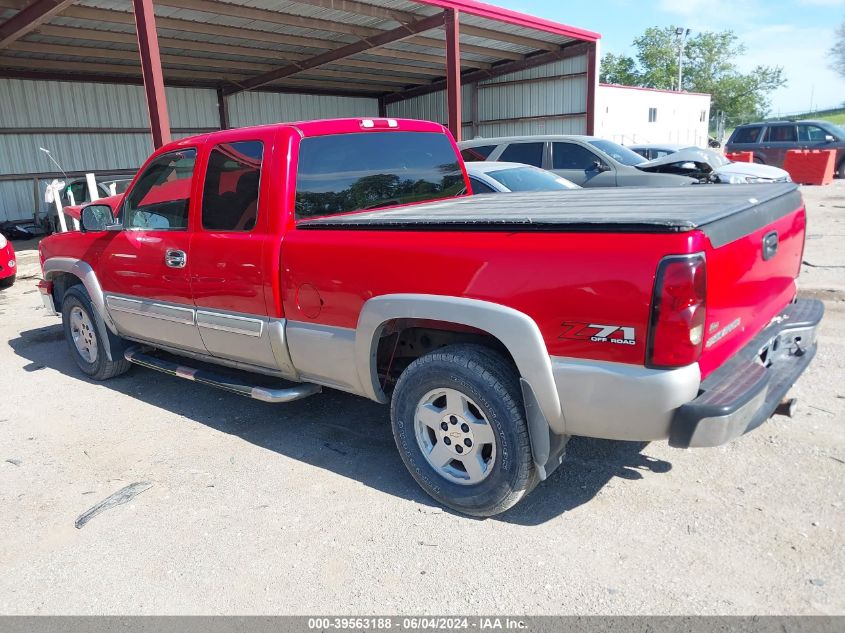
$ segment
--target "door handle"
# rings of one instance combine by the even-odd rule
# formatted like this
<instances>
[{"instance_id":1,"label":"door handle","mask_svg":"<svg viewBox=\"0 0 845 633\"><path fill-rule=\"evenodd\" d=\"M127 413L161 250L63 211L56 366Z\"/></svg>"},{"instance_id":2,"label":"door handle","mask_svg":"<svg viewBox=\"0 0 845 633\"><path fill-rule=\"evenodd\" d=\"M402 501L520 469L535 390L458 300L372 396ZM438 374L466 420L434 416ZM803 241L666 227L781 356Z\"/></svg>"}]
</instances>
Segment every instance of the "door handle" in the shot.
<instances>
[{"instance_id":1,"label":"door handle","mask_svg":"<svg viewBox=\"0 0 845 633\"><path fill-rule=\"evenodd\" d=\"M167 249L165 256L165 265L172 268L185 268L187 261L187 256L185 252L177 249Z\"/></svg>"}]
</instances>

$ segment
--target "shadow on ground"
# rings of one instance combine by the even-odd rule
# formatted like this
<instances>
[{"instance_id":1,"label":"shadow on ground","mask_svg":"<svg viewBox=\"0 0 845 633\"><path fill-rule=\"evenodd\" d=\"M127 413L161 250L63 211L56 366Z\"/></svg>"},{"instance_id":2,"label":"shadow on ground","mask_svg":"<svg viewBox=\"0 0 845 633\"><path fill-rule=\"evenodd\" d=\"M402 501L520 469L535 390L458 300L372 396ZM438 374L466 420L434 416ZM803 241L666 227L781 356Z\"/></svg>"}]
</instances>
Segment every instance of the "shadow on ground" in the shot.
<instances>
[{"instance_id":1,"label":"shadow on ground","mask_svg":"<svg viewBox=\"0 0 845 633\"><path fill-rule=\"evenodd\" d=\"M356 480L383 492L427 506L436 505L415 483L404 467L396 450L391 433L388 408L356 396L332 390L314 397L282 405L270 405L198 384L186 385L184 380L134 366L129 373L101 384L115 391L245 440L261 447ZM644 443L575 438L569 443L567 456L560 468L516 507L494 519L522 525L539 525L589 501L613 478L641 479L644 471L663 473L671 469L670 463L643 455ZM61 324L23 332L9 343L16 354L30 362L23 368L30 372L49 368L81 381L89 381L77 368L64 342Z\"/></svg>"}]
</instances>

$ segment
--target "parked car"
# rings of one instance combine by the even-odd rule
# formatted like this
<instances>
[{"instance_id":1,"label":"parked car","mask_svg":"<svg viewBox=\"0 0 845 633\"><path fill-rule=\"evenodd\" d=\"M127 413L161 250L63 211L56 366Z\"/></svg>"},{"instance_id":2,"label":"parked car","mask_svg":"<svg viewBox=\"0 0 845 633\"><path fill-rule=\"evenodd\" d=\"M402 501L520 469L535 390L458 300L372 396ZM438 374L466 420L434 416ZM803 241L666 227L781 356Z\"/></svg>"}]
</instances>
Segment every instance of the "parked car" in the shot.
<instances>
[{"instance_id":1,"label":"parked car","mask_svg":"<svg viewBox=\"0 0 845 633\"><path fill-rule=\"evenodd\" d=\"M845 178L845 129L826 121L804 120L801 121L779 121L752 123L738 126L733 132L725 146L727 152L740 152L749 151L753 152L755 162L782 167L787 151L794 149L815 149L836 150L835 164L836 174L839 178Z\"/></svg>"},{"instance_id":2,"label":"parked car","mask_svg":"<svg viewBox=\"0 0 845 633\"><path fill-rule=\"evenodd\" d=\"M15 252L11 243L4 235L0 233L0 289L4 289L12 286L15 282L17 270L17 265Z\"/></svg>"},{"instance_id":3,"label":"parked car","mask_svg":"<svg viewBox=\"0 0 845 633\"><path fill-rule=\"evenodd\" d=\"M652 160L660 158L692 146L680 144L670 144L650 144L626 145L627 148L642 156L646 160Z\"/></svg>"},{"instance_id":4,"label":"parked car","mask_svg":"<svg viewBox=\"0 0 845 633\"><path fill-rule=\"evenodd\" d=\"M533 166L506 162L471 162L466 164L466 169L471 186L471 190L473 194L522 192L531 191L554 191L581 188L579 186L555 174Z\"/></svg>"},{"instance_id":5,"label":"parked car","mask_svg":"<svg viewBox=\"0 0 845 633\"><path fill-rule=\"evenodd\" d=\"M458 143L465 161L512 161L544 168L582 187L653 186L676 186L696 183L695 179L677 175L649 173L637 167L646 161L641 156L614 142L589 136L555 135L549 136L510 137L479 139Z\"/></svg>"},{"instance_id":6,"label":"parked car","mask_svg":"<svg viewBox=\"0 0 845 633\"><path fill-rule=\"evenodd\" d=\"M81 230L50 236L39 243L44 278L38 283L45 305L59 309L70 354L82 373L98 381L117 376L134 364L267 402L290 402L330 387L389 404L396 446L411 475L433 499L467 514L488 516L512 507L560 464L570 435L640 441L667 439L673 447L719 446L765 422L813 358L823 303L796 297L807 214L795 184L552 191L480 196L456 195L470 188L455 142L442 125L402 119L343 119L232 129L174 141L155 151L121 202L116 224L97 202L82 208ZM268 387L269 377L289 381Z\"/></svg>"},{"instance_id":7,"label":"parked car","mask_svg":"<svg viewBox=\"0 0 845 633\"><path fill-rule=\"evenodd\" d=\"M650 169L664 173L674 173L692 176L704 182L735 184L791 182L790 174L782 169L773 166L744 162L732 162L724 154L708 149L693 147L686 147L666 144L664 145L635 145L627 147L650 160L647 164Z\"/></svg>"},{"instance_id":8,"label":"parked car","mask_svg":"<svg viewBox=\"0 0 845 633\"><path fill-rule=\"evenodd\" d=\"M90 194L86 178L77 178L67 182L65 186L61 191L61 201L63 206L69 206L73 202L74 205L80 205L91 201ZM96 181L98 192L100 198L108 197L125 192L132 180L131 178L109 178L107 179L97 179ZM114 187L114 193L111 191Z\"/></svg>"}]
</instances>

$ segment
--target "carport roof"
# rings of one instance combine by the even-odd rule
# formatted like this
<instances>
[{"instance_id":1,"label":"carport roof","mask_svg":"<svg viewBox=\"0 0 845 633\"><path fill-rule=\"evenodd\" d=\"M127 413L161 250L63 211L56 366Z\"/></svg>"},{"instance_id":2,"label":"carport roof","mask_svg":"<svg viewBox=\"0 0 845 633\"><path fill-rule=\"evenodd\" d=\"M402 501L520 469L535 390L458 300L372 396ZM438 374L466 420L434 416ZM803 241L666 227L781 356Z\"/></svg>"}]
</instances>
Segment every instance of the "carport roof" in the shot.
<instances>
[{"instance_id":1,"label":"carport roof","mask_svg":"<svg viewBox=\"0 0 845 633\"><path fill-rule=\"evenodd\" d=\"M239 3L216 0L155 0L156 21L165 83L172 85L193 85L221 88L228 93L256 89L388 97L392 100L444 87L446 42L441 17L445 9L459 12L461 64L466 80L472 81L545 63L584 51L582 43L597 41L599 34L470 0L249 0ZM0 0L0 76L138 83L142 82L131 0ZM34 24L29 18L43 8L43 15Z\"/></svg>"}]
</instances>

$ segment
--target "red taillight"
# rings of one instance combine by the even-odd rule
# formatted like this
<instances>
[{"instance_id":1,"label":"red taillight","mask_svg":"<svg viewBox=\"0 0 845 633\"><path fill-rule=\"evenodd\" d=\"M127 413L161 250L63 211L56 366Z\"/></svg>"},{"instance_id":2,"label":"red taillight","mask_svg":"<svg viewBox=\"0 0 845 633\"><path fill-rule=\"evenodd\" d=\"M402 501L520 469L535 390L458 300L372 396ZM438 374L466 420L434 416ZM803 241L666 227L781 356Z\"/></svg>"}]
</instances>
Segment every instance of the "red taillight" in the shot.
<instances>
[{"instance_id":1,"label":"red taillight","mask_svg":"<svg viewBox=\"0 0 845 633\"><path fill-rule=\"evenodd\" d=\"M653 296L646 364L651 367L679 367L698 361L702 349L706 311L706 268L704 254L673 256L662 259L658 268Z\"/></svg>"}]
</instances>

